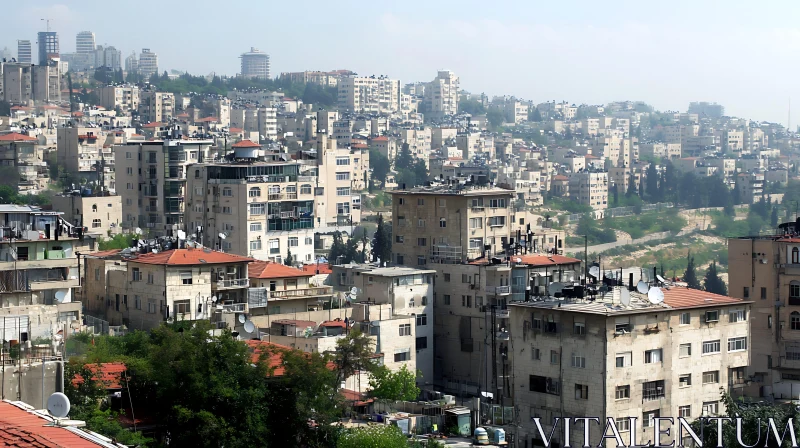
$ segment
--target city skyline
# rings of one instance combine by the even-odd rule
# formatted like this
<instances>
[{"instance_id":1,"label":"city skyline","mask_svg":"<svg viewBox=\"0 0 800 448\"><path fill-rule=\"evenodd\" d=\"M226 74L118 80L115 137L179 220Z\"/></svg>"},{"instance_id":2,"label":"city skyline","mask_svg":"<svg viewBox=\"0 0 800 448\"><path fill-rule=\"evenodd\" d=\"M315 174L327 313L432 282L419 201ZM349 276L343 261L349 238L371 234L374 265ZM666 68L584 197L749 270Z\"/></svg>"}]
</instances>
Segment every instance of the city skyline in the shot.
<instances>
[{"instance_id":1,"label":"city skyline","mask_svg":"<svg viewBox=\"0 0 800 448\"><path fill-rule=\"evenodd\" d=\"M95 1L76 3L61 1L13 9L9 23L0 32L0 45L15 49L17 39L35 40L36 32L45 30L47 18L51 29L59 33L63 53L74 51L75 35L81 31L94 31L99 45L114 45L125 54L147 47L159 55L159 71L175 69L202 76L213 72L233 76L239 71L239 55L254 46L270 55L273 76L290 71L349 69L362 75L383 74L404 82L429 81L439 69L451 69L461 77L461 89L490 96L507 94L539 102L551 100L596 104L625 99L645 101L661 110L685 110L690 101L709 101L724 104L731 115L787 124L790 97L800 98L800 88L794 85L791 74L798 68L788 55L800 46L800 29L791 23L792 12L800 12L800 5L778 1L755 9L742 2L695 4L681 0L662 7L622 1L613 9L578 1L570 5L530 5L508 1L486 12L485 5L474 2L425 4L426 16L414 16L416 2L407 2L404 9L371 5L345 5L336 11L291 8L289 4L264 6L234 1L225 9L248 12L247 18L265 17L266 25L252 19L213 35L217 39L198 47L184 45L187 29L200 30L203 37L220 25L206 13L216 7L201 1L196 9L145 1L132 9ZM193 25L189 27L168 27L156 33L146 31L156 9ZM120 15L124 13L133 30L99 19L104 14ZM341 37L321 39L311 37L314 33L293 33L297 26ZM748 16L750 23L742 26L734 18ZM766 65L743 62L753 58L770 62ZM352 27L338 28L345 18L352 20ZM358 51L347 51L348 43L359 43ZM358 7L359 17L344 14ZM504 63L485 61L487 56ZM252 32L269 28L270 33ZM358 35L375 36L365 40Z\"/></svg>"}]
</instances>

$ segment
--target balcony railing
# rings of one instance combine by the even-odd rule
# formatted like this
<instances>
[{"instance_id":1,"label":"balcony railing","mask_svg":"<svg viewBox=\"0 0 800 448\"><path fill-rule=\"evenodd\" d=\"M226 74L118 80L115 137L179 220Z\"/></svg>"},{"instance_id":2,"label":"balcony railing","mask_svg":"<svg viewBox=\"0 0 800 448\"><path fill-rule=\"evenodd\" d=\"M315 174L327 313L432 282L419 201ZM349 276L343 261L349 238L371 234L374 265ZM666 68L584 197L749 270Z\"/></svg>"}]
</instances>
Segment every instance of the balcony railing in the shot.
<instances>
[{"instance_id":1,"label":"balcony railing","mask_svg":"<svg viewBox=\"0 0 800 448\"><path fill-rule=\"evenodd\" d=\"M501 295L510 294L511 292L511 287L509 286L487 286L486 288L486 292L490 294Z\"/></svg>"},{"instance_id":2,"label":"balcony railing","mask_svg":"<svg viewBox=\"0 0 800 448\"><path fill-rule=\"evenodd\" d=\"M268 306L268 300L266 299L248 299L248 302L249 308L263 308Z\"/></svg>"},{"instance_id":3,"label":"balcony railing","mask_svg":"<svg viewBox=\"0 0 800 448\"><path fill-rule=\"evenodd\" d=\"M223 312L246 312L247 308L247 304L245 303L235 303L233 304L223 304Z\"/></svg>"},{"instance_id":4,"label":"balcony railing","mask_svg":"<svg viewBox=\"0 0 800 448\"><path fill-rule=\"evenodd\" d=\"M268 196L268 200L282 200L284 197L284 195L282 194L269 194Z\"/></svg>"},{"instance_id":5,"label":"balcony railing","mask_svg":"<svg viewBox=\"0 0 800 448\"><path fill-rule=\"evenodd\" d=\"M272 299L281 299L305 297L315 296L330 295L332 294L332 287L315 287L313 288L308 288L291 290L275 291L270 291L268 296Z\"/></svg>"},{"instance_id":6,"label":"balcony railing","mask_svg":"<svg viewBox=\"0 0 800 448\"><path fill-rule=\"evenodd\" d=\"M218 280L216 283L217 288L229 288L246 287L249 283L249 279L245 278L240 279L232 279Z\"/></svg>"}]
</instances>

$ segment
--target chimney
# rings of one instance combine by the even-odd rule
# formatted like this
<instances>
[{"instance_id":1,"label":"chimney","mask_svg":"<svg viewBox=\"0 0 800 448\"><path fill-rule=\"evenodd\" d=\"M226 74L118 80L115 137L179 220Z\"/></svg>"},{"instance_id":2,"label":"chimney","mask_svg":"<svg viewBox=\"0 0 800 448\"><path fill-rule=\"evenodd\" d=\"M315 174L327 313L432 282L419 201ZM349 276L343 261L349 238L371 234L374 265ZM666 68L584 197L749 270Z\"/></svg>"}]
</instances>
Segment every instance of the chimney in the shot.
<instances>
[{"instance_id":1,"label":"chimney","mask_svg":"<svg viewBox=\"0 0 800 448\"><path fill-rule=\"evenodd\" d=\"M631 271L631 273L629 273L629 282L628 289L629 291L633 291L635 289L634 284L634 275Z\"/></svg>"}]
</instances>

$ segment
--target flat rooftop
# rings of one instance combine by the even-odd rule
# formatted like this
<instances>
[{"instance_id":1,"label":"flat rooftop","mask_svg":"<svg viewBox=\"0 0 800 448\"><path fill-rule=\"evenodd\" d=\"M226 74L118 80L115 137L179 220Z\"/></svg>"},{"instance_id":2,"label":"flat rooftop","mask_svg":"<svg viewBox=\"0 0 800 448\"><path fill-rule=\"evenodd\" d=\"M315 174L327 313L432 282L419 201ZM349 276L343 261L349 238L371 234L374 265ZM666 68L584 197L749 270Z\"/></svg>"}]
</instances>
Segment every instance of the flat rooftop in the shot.
<instances>
[{"instance_id":1,"label":"flat rooftop","mask_svg":"<svg viewBox=\"0 0 800 448\"><path fill-rule=\"evenodd\" d=\"M363 273L368 273L376 276L391 277L403 276L419 274L435 274L437 270L423 269L419 269L403 266L382 267L374 266L367 264L358 264L353 263L349 264L333 266L348 269L356 270Z\"/></svg>"},{"instance_id":2,"label":"flat rooftop","mask_svg":"<svg viewBox=\"0 0 800 448\"><path fill-rule=\"evenodd\" d=\"M395 190L388 192L393 195L417 195L474 196L506 195L510 196L515 194L514 190L510 190L498 187L490 186L480 186L466 185L456 186L450 185L447 186L416 187L412 189L404 190Z\"/></svg>"}]
</instances>

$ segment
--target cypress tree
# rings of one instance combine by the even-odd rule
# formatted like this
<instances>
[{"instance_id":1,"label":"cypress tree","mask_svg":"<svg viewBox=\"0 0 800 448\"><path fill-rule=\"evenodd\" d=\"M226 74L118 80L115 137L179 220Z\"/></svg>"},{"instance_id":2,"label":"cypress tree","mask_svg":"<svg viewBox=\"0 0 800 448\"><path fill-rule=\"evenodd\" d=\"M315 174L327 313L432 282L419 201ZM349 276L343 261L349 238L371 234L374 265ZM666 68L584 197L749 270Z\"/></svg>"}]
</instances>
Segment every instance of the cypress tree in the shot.
<instances>
[{"instance_id":1,"label":"cypress tree","mask_svg":"<svg viewBox=\"0 0 800 448\"><path fill-rule=\"evenodd\" d=\"M687 256L687 267L685 271L683 280L686 282L688 287L694 289L701 289L701 286L697 277L695 270L694 257L691 256L691 252L689 252Z\"/></svg>"},{"instance_id":2,"label":"cypress tree","mask_svg":"<svg viewBox=\"0 0 800 448\"><path fill-rule=\"evenodd\" d=\"M713 293L728 296L727 287L723 281L719 276L715 262L713 262L708 268L705 275L704 280L704 286L705 290Z\"/></svg>"}]
</instances>

